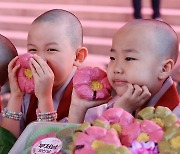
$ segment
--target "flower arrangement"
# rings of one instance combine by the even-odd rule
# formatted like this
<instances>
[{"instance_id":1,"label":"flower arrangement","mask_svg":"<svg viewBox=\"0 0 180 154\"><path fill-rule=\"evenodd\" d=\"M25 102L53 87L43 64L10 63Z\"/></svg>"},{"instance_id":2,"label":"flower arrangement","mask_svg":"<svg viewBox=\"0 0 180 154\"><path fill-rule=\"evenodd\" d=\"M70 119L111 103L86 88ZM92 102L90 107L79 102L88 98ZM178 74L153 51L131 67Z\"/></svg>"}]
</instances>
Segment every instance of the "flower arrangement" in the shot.
<instances>
[{"instance_id":1,"label":"flower arrangement","mask_svg":"<svg viewBox=\"0 0 180 154\"><path fill-rule=\"evenodd\" d=\"M81 125L77 124L63 123L51 123L51 124L47 122L46 126L37 128L32 134L29 134L30 138L26 142L26 146L23 150L23 153L28 153L31 151L37 152L37 150L58 151L58 153L88 154L172 154L180 154L180 122L172 112L167 107L158 106L157 108L151 107L147 107L143 109L137 114L137 118L134 118L132 115L121 108L111 108L105 111L104 113L91 123L87 122L82 123ZM41 145L48 145L46 147ZM42 124L40 122L39 126Z\"/></svg>"},{"instance_id":2,"label":"flower arrangement","mask_svg":"<svg viewBox=\"0 0 180 154\"><path fill-rule=\"evenodd\" d=\"M159 106L155 109L154 107L147 107L142 110L138 113L138 118L134 118L132 115L125 111L121 108L110 108L91 124L86 122L79 126L76 130L73 135L73 153L78 154L84 153L99 154L114 153L125 154L153 154L180 153L180 123L177 119L175 115L166 107Z\"/></svg>"}]
</instances>

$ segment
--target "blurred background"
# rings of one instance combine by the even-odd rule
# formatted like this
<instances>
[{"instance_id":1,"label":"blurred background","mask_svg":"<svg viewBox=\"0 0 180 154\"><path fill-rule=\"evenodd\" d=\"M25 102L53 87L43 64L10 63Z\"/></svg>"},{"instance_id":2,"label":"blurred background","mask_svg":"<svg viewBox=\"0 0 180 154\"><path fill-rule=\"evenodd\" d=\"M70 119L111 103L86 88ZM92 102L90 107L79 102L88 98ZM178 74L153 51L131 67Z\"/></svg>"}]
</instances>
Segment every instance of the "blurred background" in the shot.
<instances>
[{"instance_id":1,"label":"blurred background","mask_svg":"<svg viewBox=\"0 0 180 154\"><path fill-rule=\"evenodd\" d=\"M132 0L0 0L0 34L1 34L7 37L13 42L17 49L19 54L26 53L26 44L27 34L29 26L34 19L41 14L46 11L52 9L59 8L68 10L75 14L80 20L82 24L84 31L84 46L88 48L89 53L88 57L83 65L98 66L103 69L105 69L109 60L108 54L111 46L112 37L117 30L128 21L134 20L133 13ZM172 26L177 33L180 39L180 0L161 0L160 5L160 11L161 15L159 19L163 20ZM147 19L151 19L153 12L151 5L151 0L142 0L142 18ZM174 79L178 84L180 81L180 59L178 61L172 75ZM6 93L8 90L8 84L2 88L3 99L6 100Z\"/></svg>"}]
</instances>

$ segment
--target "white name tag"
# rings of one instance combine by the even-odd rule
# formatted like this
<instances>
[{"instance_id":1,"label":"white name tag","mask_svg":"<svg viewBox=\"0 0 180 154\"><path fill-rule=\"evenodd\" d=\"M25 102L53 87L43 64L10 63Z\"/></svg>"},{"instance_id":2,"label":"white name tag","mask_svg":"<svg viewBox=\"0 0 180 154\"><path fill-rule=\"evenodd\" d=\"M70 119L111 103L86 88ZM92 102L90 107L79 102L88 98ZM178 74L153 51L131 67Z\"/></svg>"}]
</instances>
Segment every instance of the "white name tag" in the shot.
<instances>
[{"instance_id":1,"label":"white name tag","mask_svg":"<svg viewBox=\"0 0 180 154\"><path fill-rule=\"evenodd\" d=\"M58 151L59 153L62 147L62 141L60 139L53 137L48 137L50 138L46 138L39 141L33 145L31 150L31 154L58 154Z\"/></svg>"}]
</instances>

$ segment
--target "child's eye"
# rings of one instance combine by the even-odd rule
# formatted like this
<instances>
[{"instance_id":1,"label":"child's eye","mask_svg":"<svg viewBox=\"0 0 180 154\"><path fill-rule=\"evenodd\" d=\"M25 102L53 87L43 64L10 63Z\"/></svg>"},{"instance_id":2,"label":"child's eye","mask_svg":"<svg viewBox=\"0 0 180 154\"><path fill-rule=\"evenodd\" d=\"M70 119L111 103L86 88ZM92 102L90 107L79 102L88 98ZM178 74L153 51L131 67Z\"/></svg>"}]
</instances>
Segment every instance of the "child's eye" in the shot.
<instances>
[{"instance_id":1,"label":"child's eye","mask_svg":"<svg viewBox=\"0 0 180 154\"><path fill-rule=\"evenodd\" d=\"M48 51L59 51L56 49L50 48L48 49L46 50Z\"/></svg>"},{"instance_id":2,"label":"child's eye","mask_svg":"<svg viewBox=\"0 0 180 154\"><path fill-rule=\"evenodd\" d=\"M32 53L38 51L35 49L28 49L28 52Z\"/></svg>"},{"instance_id":3,"label":"child's eye","mask_svg":"<svg viewBox=\"0 0 180 154\"><path fill-rule=\"evenodd\" d=\"M116 59L114 57L110 57L110 61L111 59L112 61Z\"/></svg>"},{"instance_id":4,"label":"child's eye","mask_svg":"<svg viewBox=\"0 0 180 154\"><path fill-rule=\"evenodd\" d=\"M130 57L126 57L125 60L127 61L131 61L136 59L131 57Z\"/></svg>"}]
</instances>

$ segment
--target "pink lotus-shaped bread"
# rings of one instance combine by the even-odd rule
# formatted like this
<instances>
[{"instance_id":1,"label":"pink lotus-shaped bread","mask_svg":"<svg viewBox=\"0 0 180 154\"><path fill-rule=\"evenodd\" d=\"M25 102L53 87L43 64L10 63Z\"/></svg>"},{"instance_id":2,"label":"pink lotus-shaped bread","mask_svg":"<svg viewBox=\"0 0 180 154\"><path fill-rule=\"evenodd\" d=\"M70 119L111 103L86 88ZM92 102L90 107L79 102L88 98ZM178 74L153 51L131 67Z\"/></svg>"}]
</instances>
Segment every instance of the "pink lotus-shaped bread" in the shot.
<instances>
[{"instance_id":1,"label":"pink lotus-shaped bread","mask_svg":"<svg viewBox=\"0 0 180 154\"><path fill-rule=\"evenodd\" d=\"M31 70L29 65L29 61L32 56L33 58L33 55L29 53L25 53L27 54L20 55L18 61L17 59L16 65L20 64L20 68L17 75L18 77L18 83L21 90L27 93L33 93L34 91L34 81Z\"/></svg>"},{"instance_id":2,"label":"pink lotus-shaped bread","mask_svg":"<svg viewBox=\"0 0 180 154\"><path fill-rule=\"evenodd\" d=\"M99 126L107 129L111 129L112 128L116 130L119 136L120 134L121 136L122 131L127 127L133 123L134 123L134 119L135 120L133 116L129 113L121 108L111 108L107 110L91 124L94 126Z\"/></svg>"},{"instance_id":3,"label":"pink lotus-shaped bread","mask_svg":"<svg viewBox=\"0 0 180 154\"><path fill-rule=\"evenodd\" d=\"M118 123L116 124L121 124L119 125L123 127L123 128L128 126L132 124L134 121L134 117L128 112L121 108L111 108L107 110L101 115L103 116L98 117L97 120L100 120L106 123L113 124Z\"/></svg>"},{"instance_id":4,"label":"pink lotus-shaped bread","mask_svg":"<svg viewBox=\"0 0 180 154\"><path fill-rule=\"evenodd\" d=\"M75 154L83 154L87 153L92 154L96 153L96 150L99 150L97 149L103 146L101 145L112 145L116 147L120 147L121 145L117 132L113 129L108 130L104 128L96 126L91 126L84 131L86 132L82 132L78 135L74 144L75 148Z\"/></svg>"},{"instance_id":5,"label":"pink lotus-shaped bread","mask_svg":"<svg viewBox=\"0 0 180 154\"><path fill-rule=\"evenodd\" d=\"M106 72L97 67L91 68L93 67L85 67L78 70L77 71L74 76L73 81L73 85L75 89L78 96L87 100L98 100L107 99L111 94L112 87L110 85L108 81Z\"/></svg>"},{"instance_id":6,"label":"pink lotus-shaped bread","mask_svg":"<svg viewBox=\"0 0 180 154\"><path fill-rule=\"evenodd\" d=\"M140 122L137 121L132 124L122 131L121 136L120 134L120 139L123 145L128 146L128 147L131 146L133 141L137 140L139 142L145 141L144 142L152 141L156 143L157 143L162 140L162 139L164 132L160 126L153 122L149 120L142 120L144 121Z\"/></svg>"}]
</instances>

